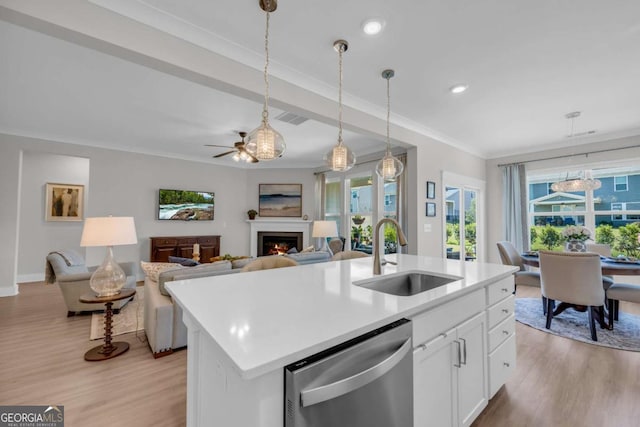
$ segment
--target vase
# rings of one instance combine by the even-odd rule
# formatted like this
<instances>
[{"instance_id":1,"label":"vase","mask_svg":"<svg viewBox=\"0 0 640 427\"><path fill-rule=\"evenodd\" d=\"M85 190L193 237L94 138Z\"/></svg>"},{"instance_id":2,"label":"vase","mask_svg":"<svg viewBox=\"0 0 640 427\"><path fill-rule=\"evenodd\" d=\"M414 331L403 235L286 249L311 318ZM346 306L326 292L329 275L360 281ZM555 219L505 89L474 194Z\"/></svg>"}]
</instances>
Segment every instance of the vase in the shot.
<instances>
[{"instance_id":1,"label":"vase","mask_svg":"<svg viewBox=\"0 0 640 427\"><path fill-rule=\"evenodd\" d=\"M586 246L584 242L579 240L570 240L565 243L565 250L568 252L586 252Z\"/></svg>"}]
</instances>

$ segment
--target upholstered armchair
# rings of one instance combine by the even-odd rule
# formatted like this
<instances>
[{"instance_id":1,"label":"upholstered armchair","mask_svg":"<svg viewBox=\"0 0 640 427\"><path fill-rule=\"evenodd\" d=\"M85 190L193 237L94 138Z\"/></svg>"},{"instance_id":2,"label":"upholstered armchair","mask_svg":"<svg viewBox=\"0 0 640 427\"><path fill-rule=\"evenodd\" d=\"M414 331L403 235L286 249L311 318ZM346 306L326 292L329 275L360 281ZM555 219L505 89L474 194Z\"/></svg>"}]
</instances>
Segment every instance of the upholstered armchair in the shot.
<instances>
[{"instance_id":1,"label":"upholstered armchair","mask_svg":"<svg viewBox=\"0 0 640 427\"><path fill-rule=\"evenodd\" d=\"M82 256L75 252L70 250L51 252L46 258L46 281L49 283L56 283L58 284L68 310L67 317L73 316L78 312L98 310L99 306L95 304L87 304L79 302L80 296L91 291L89 282L92 274L97 267L87 267ZM127 276L127 281L123 288L135 289L136 285L136 279L134 271L134 263L119 263ZM113 303L113 309L118 310L134 297L128 299L117 301Z\"/></svg>"}]
</instances>

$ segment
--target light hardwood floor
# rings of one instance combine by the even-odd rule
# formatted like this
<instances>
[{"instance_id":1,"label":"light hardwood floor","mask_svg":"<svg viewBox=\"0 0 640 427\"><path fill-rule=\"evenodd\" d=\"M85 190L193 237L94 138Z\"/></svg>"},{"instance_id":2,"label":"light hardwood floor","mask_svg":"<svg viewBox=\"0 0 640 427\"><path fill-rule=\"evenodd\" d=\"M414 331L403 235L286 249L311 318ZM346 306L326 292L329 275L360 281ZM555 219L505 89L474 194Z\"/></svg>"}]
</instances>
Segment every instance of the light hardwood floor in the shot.
<instances>
[{"instance_id":1,"label":"light hardwood floor","mask_svg":"<svg viewBox=\"0 0 640 427\"><path fill-rule=\"evenodd\" d=\"M132 349L119 357L101 362L85 362L83 356L84 352L98 343L89 341L90 316L67 318L64 303L56 285L32 283L20 285L20 296L0 298L0 404L59 404L65 406L66 426L184 426L186 406L186 349L160 359L153 359L146 343L139 341L144 335L126 334L115 338L130 343ZM640 426L640 353L613 350L561 338L517 323L517 368L514 376L498 393L475 423L473 427L579 426L586 427L615 426ZM522 287L518 291L518 297L539 297L539 289ZM639 306L621 303L621 310L640 314Z\"/></svg>"}]
</instances>

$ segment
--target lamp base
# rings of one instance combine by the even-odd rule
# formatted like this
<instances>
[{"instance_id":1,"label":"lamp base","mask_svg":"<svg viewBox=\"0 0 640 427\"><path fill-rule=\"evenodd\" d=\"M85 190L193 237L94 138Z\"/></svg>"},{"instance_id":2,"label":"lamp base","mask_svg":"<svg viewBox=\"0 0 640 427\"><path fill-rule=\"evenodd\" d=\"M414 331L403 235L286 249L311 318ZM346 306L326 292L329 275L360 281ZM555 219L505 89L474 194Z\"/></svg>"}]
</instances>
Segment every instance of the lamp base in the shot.
<instances>
[{"instance_id":1,"label":"lamp base","mask_svg":"<svg viewBox=\"0 0 640 427\"><path fill-rule=\"evenodd\" d=\"M107 246L107 254L103 262L92 275L90 279L90 288L100 297L112 296L120 293L120 291L126 282L126 276L123 270L114 260L112 246Z\"/></svg>"}]
</instances>

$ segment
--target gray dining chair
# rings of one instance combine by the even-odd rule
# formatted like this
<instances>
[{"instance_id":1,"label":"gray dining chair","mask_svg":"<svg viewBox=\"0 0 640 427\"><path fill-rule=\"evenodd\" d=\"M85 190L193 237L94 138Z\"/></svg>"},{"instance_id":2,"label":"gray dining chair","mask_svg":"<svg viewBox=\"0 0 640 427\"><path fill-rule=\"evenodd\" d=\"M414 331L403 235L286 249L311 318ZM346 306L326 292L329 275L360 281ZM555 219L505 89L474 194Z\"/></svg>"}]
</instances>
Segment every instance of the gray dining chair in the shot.
<instances>
[{"instance_id":1,"label":"gray dining chair","mask_svg":"<svg viewBox=\"0 0 640 427\"><path fill-rule=\"evenodd\" d=\"M593 341L598 341L595 326L595 317L604 315L603 304L605 293L602 284L600 257L597 253L581 252L564 252L540 251L541 288L542 294L547 300L546 328L551 329L552 320L554 316L553 303L556 301L564 303L559 305L557 311L562 312L565 307L573 305L587 307L591 337Z\"/></svg>"},{"instance_id":2,"label":"gray dining chair","mask_svg":"<svg viewBox=\"0 0 640 427\"><path fill-rule=\"evenodd\" d=\"M615 283L606 290L606 294L608 313L609 326L612 330L614 326L614 320L618 321L619 303L620 300L640 304L640 285L620 283Z\"/></svg>"},{"instance_id":3,"label":"gray dining chair","mask_svg":"<svg viewBox=\"0 0 640 427\"><path fill-rule=\"evenodd\" d=\"M541 288L541 278L539 272L531 271L527 270L519 253L511 242L507 241L498 241L497 245L502 262L505 265L509 265L519 267L519 271L514 274L514 294L516 291L518 286L531 286ZM546 307L547 309L546 299L542 297L543 312L546 314Z\"/></svg>"},{"instance_id":4,"label":"gray dining chair","mask_svg":"<svg viewBox=\"0 0 640 427\"><path fill-rule=\"evenodd\" d=\"M590 243L586 243L586 251L599 254L600 256L607 257L611 257L611 246L607 244ZM606 292L614 283L613 277L609 276L603 276L603 286Z\"/></svg>"}]
</instances>

